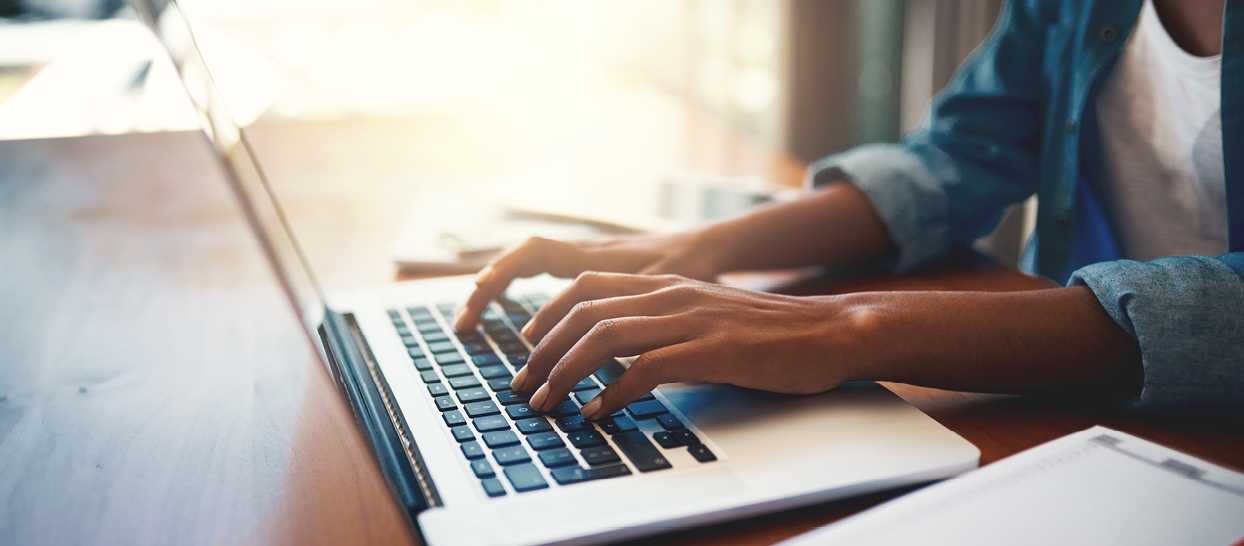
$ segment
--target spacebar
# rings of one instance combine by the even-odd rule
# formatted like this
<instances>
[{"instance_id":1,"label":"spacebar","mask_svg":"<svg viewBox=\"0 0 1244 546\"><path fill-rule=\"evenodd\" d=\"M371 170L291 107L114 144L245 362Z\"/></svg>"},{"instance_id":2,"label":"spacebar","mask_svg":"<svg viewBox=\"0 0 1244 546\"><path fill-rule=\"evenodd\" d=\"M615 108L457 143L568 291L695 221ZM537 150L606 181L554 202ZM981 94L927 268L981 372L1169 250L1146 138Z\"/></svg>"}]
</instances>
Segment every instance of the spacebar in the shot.
<instances>
[{"instance_id":1,"label":"spacebar","mask_svg":"<svg viewBox=\"0 0 1244 546\"><path fill-rule=\"evenodd\" d=\"M641 431L629 431L619 433L612 436L613 441L638 470L645 472L662 469L671 468L670 464Z\"/></svg>"}]
</instances>

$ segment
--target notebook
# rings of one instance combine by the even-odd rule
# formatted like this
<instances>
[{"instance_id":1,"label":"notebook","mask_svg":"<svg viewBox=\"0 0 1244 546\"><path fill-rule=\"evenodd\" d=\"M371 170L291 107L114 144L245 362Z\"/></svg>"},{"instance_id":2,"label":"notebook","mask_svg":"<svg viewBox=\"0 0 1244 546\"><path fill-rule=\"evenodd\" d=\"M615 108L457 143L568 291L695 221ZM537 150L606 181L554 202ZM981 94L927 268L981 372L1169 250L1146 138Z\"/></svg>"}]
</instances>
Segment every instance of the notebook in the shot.
<instances>
[{"instance_id":1,"label":"notebook","mask_svg":"<svg viewBox=\"0 0 1244 546\"><path fill-rule=\"evenodd\" d=\"M788 546L815 544L1023 544L1244 545L1244 475L1130 435L1102 427L1093 427L1036 447L967 474L918 491L852 517L787 541Z\"/></svg>"}]
</instances>

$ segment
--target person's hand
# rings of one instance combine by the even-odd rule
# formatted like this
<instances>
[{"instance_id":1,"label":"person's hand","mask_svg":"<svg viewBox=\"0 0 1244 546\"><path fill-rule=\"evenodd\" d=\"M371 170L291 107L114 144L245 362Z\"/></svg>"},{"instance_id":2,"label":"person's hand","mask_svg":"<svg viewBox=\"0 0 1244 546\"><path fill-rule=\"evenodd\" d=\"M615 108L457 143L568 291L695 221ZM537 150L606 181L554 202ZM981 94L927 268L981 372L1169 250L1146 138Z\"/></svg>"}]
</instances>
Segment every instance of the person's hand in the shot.
<instances>
[{"instance_id":1,"label":"person's hand","mask_svg":"<svg viewBox=\"0 0 1244 546\"><path fill-rule=\"evenodd\" d=\"M776 392L805 394L826 391L854 377L856 369L869 359L861 349L868 345L871 312L854 297L796 297L751 291L692 280L676 275L640 275L609 273L584 273L565 291L544 306L522 331L536 346L524 368L515 376L512 386L517 392L534 392L529 405L544 412L566 398L572 387L610 358L637 356L631 367L583 408L582 415L594 419L609 415L662 383L692 381L728 384Z\"/></svg>"},{"instance_id":2,"label":"person's hand","mask_svg":"<svg viewBox=\"0 0 1244 546\"><path fill-rule=\"evenodd\" d=\"M556 276L568 278L586 271L636 273L648 275L663 274L677 274L696 279L709 280L720 273L713 251L721 246L709 244L701 232L688 232L674 235L656 235L576 242L564 242L541 238L532 238L505 253L483 268L477 276L475 289L455 319L455 330L466 331L474 328L483 309L493 300L502 294L514 279L547 273Z\"/></svg>"}]
</instances>

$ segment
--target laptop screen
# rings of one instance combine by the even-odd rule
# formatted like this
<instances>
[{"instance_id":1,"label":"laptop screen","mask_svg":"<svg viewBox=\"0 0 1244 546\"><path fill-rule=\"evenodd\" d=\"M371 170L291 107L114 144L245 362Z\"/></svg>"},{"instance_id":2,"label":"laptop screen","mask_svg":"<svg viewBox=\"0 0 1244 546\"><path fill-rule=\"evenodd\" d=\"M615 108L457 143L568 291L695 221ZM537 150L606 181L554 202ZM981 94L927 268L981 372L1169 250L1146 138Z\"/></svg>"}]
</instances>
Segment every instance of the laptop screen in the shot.
<instances>
[{"instance_id":1,"label":"laptop screen","mask_svg":"<svg viewBox=\"0 0 1244 546\"><path fill-rule=\"evenodd\" d=\"M175 0L132 0L132 6L160 41L173 63L200 118L201 125L247 218L275 272L286 295L293 305L313 343L324 354L317 331L324 318L325 302L322 292L305 256L297 242L272 188L242 128L231 118L192 33L190 23Z\"/></svg>"}]
</instances>

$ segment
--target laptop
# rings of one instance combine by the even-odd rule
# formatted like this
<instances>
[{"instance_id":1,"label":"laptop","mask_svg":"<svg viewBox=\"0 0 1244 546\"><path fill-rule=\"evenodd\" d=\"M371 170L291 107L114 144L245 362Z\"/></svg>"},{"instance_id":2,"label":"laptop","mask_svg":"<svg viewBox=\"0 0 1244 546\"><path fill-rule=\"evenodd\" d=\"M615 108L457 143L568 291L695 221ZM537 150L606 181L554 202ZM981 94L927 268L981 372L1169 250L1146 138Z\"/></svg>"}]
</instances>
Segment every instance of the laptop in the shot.
<instances>
[{"instance_id":1,"label":"laptop","mask_svg":"<svg viewBox=\"0 0 1244 546\"><path fill-rule=\"evenodd\" d=\"M509 386L510 377L524 366L531 347L518 330L565 281L545 277L515 282L507 296L490 305L477 331L458 334L449 327L452 315L474 286L470 276L425 280L325 295L283 214L280 203L243 131L228 116L183 12L175 1L135 0L134 8L166 48L202 120L204 134L307 337L352 408L397 501L423 539L432 545L473 544L589 543L622 540L950 477L978 466L979 450L878 385L860 382L812 397L779 395L718 385L667 384L600 422L588 422L579 415L580 406L625 371L626 361L607 360L549 414L536 414Z\"/></svg>"}]
</instances>

